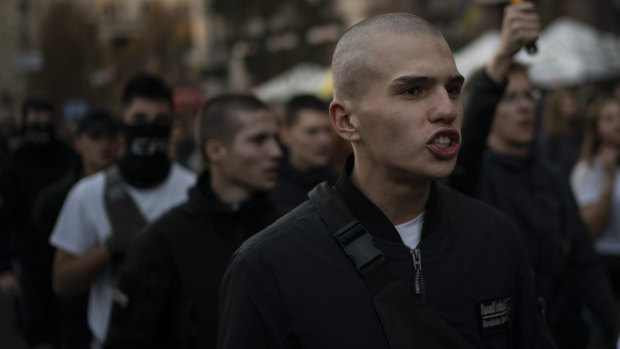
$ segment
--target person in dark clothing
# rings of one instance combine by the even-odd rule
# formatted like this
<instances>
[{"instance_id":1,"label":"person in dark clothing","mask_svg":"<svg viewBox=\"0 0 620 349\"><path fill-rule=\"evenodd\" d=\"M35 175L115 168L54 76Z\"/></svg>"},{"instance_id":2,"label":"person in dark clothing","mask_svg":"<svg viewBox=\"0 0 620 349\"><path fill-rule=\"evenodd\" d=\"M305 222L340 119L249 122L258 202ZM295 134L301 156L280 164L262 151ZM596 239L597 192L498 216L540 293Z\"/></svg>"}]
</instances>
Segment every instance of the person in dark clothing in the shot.
<instances>
[{"instance_id":1,"label":"person in dark clothing","mask_svg":"<svg viewBox=\"0 0 620 349\"><path fill-rule=\"evenodd\" d=\"M286 148L276 186L273 192L273 199L292 208L309 199L307 194L314 186L323 181L327 180L334 183L337 177L337 171L331 166L332 144L332 135L327 105L315 96L309 95L299 95L292 98L286 105L284 124L280 129L279 138Z\"/></svg>"},{"instance_id":2,"label":"person in dark clothing","mask_svg":"<svg viewBox=\"0 0 620 349\"><path fill-rule=\"evenodd\" d=\"M513 56L526 43L534 39L538 32L538 18L531 2L509 6L505 13L500 44L489 64L474 77L463 123L463 146L451 180L454 187L501 210L514 220L526 244L539 293L546 302L546 312L548 321L559 348L585 348L588 340L581 309L589 310L604 331L607 340L611 340L617 316L616 305L602 265L595 253L592 242L582 221L566 177L559 168L553 167L531 151L534 137L534 103L531 96L532 88L524 68L511 62Z\"/></svg>"},{"instance_id":3,"label":"person in dark clothing","mask_svg":"<svg viewBox=\"0 0 620 349\"><path fill-rule=\"evenodd\" d=\"M26 231L30 213L37 195L41 190L61 177L75 164L77 157L70 147L55 138L55 122L53 105L42 96L33 94L25 99L22 105L22 124L24 128L24 145L13 153L7 161L4 169L0 175L0 221L4 225L0 231L0 291L4 293L10 298L17 300L20 308L18 314L23 317L24 307L20 282L21 274L21 259L31 240Z\"/></svg>"},{"instance_id":4,"label":"person in dark clothing","mask_svg":"<svg viewBox=\"0 0 620 349\"><path fill-rule=\"evenodd\" d=\"M352 143L353 153L335 187L323 182L310 193L310 199L246 242L236 251L224 276L220 297L218 348L444 348L540 348L541 318L537 309L534 287L524 250L513 223L497 210L435 183L435 179L447 177L453 169L459 149L462 114L461 90L464 79L458 72L450 48L437 28L415 15L393 13L367 19L350 28L337 43L332 62L334 97L329 109L333 127L341 137ZM348 224L331 224L341 218Z\"/></svg>"},{"instance_id":5,"label":"person in dark clothing","mask_svg":"<svg viewBox=\"0 0 620 349\"><path fill-rule=\"evenodd\" d=\"M218 96L207 103L200 117L199 136L200 149L208 165L208 170L201 175L196 185L190 190L188 202L172 210L150 225L135 247L119 278L105 348L213 348L216 342L218 292L221 278L231 255L243 241L280 217L285 211L269 199L269 192L275 184L281 151L276 140L277 125L275 116L264 103L252 96L240 94Z\"/></svg>"},{"instance_id":6,"label":"person in dark clothing","mask_svg":"<svg viewBox=\"0 0 620 349\"><path fill-rule=\"evenodd\" d=\"M57 181L42 190L34 204L28 229L31 240L27 248L22 264L24 277L29 279L24 285L24 295L27 317L25 328L26 338L30 345L36 346L45 343L52 344L58 348L88 348L90 344L90 332L87 325L86 307L88 296L87 292L70 299L60 300L52 292L51 277L54 249L49 245L48 240L63 203L70 189L80 178L88 176L106 168L116 161L120 150L119 128L113 114L105 109L92 109L78 121L73 141L74 148L81 157L73 168Z\"/></svg>"}]
</instances>

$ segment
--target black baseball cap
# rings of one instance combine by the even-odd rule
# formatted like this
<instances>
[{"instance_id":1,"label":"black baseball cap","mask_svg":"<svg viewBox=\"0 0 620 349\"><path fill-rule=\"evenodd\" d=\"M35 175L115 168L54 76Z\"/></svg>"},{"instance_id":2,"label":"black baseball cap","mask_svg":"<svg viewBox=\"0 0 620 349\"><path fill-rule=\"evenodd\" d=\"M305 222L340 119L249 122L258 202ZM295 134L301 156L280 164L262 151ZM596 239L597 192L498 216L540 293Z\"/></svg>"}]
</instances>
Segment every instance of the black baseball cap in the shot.
<instances>
[{"instance_id":1,"label":"black baseball cap","mask_svg":"<svg viewBox=\"0 0 620 349\"><path fill-rule=\"evenodd\" d=\"M93 108L87 112L84 116L77 121L76 134L86 133L90 136L95 136L105 131L116 133L119 133L119 126L114 115L110 110L103 108Z\"/></svg>"}]
</instances>

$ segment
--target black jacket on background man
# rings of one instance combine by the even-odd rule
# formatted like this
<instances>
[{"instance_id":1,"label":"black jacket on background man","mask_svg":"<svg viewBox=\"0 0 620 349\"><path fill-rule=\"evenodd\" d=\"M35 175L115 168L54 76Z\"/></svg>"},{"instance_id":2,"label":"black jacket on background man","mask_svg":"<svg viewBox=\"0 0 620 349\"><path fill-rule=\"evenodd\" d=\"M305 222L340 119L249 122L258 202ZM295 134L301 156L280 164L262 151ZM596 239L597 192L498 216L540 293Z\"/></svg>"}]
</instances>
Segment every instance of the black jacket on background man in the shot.
<instances>
[{"instance_id":1,"label":"black jacket on background man","mask_svg":"<svg viewBox=\"0 0 620 349\"><path fill-rule=\"evenodd\" d=\"M147 227L131 252L120 276L114 302L105 348L214 348L216 339L218 292L221 279L230 257L243 241L280 217L285 212L268 198L267 193L258 194L238 207L222 204L210 188L208 173L200 177L196 186L190 189L188 202L176 207Z\"/></svg>"},{"instance_id":2,"label":"black jacket on background man","mask_svg":"<svg viewBox=\"0 0 620 349\"><path fill-rule=\"evenodd\" d=\"M28 240L24 245L24 249L21 255L23 296L26 310L25 336L30 345L35 345L43 343L54 343L68 349L88 347L90 341L90 331L87 324L86 312L88 296L88 290L70 299L60 299L55 296L52 290L51 281L53 258L55 250L48 242L55 223L67 195L71 188L81 177L82 161L77 161L74 167L57 181L43 189L37 197L31 212L31 218L24 238Z\"/></svg>"},{"instance_id":3,"label":"black jacket on background man","mask_svg":"<svg viewBox=\"0 0 620 349\"><path fill-rule=\"evenodd\" d=\"M485 145L497 104L503 95L505 86L498 86L482 70L474 77L470 99L467 104L462 130L463 141L456 168L451 178L454 187L499 209L514 220L526 245L535 275L537 287L547 304L547 319L560 348L586 348L587 333L582 316L582 307L588 308L609 336L614 331L617 314L615 301L603 267L593 248L593 243L582 220L565 175L558 169L545 162L534 152L527 158L495 153Z\"/></svg>"},{"instance_id":4,"label":"black jacket on background man","mask_svg":"<svg viewBox=\"0 0 620 349\"><path fill-rule=\"evenodd\" d=\"M219 349L264 348L368 348L376 349L389 348L385 333L374 306L372 292L309 200L243 244L234 256L224 277L220 299L220 325L218 344ZM505 216L496 210L445 187L433 184L426 208L421 241L418 247L421 251L421 275L427 305L448 322L475 348L538 348L540 319L537 309L534 286L524 249L521 245L515 227ZM387 268L393 279L411 285L411 297L420 297L415 290L416 274L411 250L405 246L395 228L384 214L354 185L349 176L354 161L351 155L336 186L348 208L371 235L375 246L384 252Z\"/></svg>"},{"instance_id":5,"label":"black jacket on background man","mask_svg":"<svg viewBox=\"0 0 620 349\"><path fill-rule=\"evenodd\" d=\"M24 236L30 216L30 212L37 196L42 189L59 179L70 170L79 157L65 144L55 139L45 145L27 144L12 154L0 176L0 221L4 223L0 232L0 272L12 269L11 263L12 259L20 260L24 248L28 248L29 236Z\"/></svg>"},{"instance_id":6,"label":"black jacket on background man","mask_svg":"<svg viewBox=\"0 0 620 349\"><path fill-rule=\"evenodd\" d=\"M333 184L338 177L337 171L330 166L321 167L302 172L291 165L285 158L281 163L276 186L272 192L272 196L275 201L291 208L291 209L302 203L308 199L308 192L314 188L318 184L324 181L328 181Z\"/></svg>"}]
</instances>

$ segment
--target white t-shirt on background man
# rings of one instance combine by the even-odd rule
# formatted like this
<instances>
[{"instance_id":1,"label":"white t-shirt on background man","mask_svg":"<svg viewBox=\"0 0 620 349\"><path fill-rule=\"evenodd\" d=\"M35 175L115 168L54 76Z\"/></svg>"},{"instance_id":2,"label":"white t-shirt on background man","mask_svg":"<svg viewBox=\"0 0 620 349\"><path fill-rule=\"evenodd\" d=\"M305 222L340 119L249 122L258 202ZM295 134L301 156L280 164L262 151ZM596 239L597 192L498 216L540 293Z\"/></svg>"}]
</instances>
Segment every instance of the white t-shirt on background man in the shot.
<instances>
[{"instance_id":1,"label":"white t-shirt on background man","mask_svg":"<svg viewBox=\"0 0 620 349\"><path fill-rule=\"evenodd\" d=\"M80 180L70 191L63 205L50 238L50 244L56 248L77 256L87 253L103 243L107 237L111 235L112 228L105 209L104 196L105 173L102 171ZM130 196L135 202L147 222L151 222L173 207L178 205L187 200L188 189L193 186L196 180L196 174L176 164L172 164L167 180L155 188L140 189L134 188L123 182L125 188ZM111 310L113 289L116 284L109 267L90 287L88 307L88 323L95 339L94 346L101 345L105 339Z\"/></svg>"}]
</instances>

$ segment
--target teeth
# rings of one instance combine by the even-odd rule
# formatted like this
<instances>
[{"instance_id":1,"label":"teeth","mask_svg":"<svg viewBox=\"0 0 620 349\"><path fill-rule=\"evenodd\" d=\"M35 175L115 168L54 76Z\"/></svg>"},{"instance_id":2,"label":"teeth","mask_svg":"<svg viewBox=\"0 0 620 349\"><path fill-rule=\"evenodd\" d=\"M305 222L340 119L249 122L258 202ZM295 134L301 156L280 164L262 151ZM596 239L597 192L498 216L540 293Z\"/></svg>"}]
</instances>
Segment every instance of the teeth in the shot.
<instances>
[{"instance_id":1,"label":"teeth","mask_svg":"<svg viewBox=\"0 0 620 349\"><path fill-rule=\"evenodd\" d=\"M442 136L435 138L433 142L434 144L445 148L449 146L451 142L451 140L449 137L445 136Z\"/></svg>"}]
</instances>

